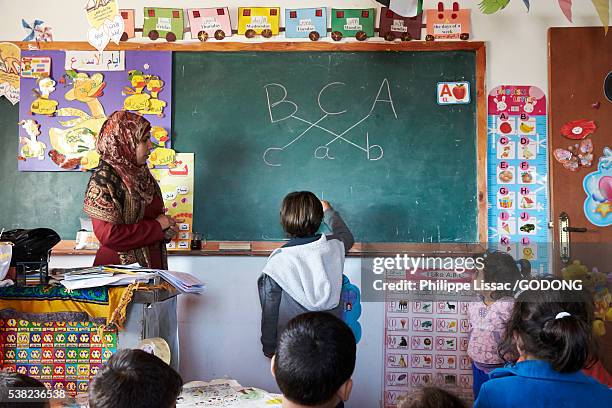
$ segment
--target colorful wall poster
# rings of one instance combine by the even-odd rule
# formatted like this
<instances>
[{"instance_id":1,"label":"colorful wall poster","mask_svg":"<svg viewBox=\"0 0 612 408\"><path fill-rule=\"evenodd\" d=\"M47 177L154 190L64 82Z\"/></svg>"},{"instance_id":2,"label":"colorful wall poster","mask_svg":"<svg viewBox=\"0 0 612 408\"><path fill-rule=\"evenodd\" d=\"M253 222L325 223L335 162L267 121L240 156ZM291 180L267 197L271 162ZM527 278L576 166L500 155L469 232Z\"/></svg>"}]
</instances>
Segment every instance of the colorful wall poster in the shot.
<instances>
[{"instance_id":1,"label":"colorful wall poster","mask_svg":"<svg viewBox=\"0 0 612 408\"><path fill-rule=\"evenodd\" d=\"M0 350L0 367L7 371L20 373L40 380L50 390L65 390L69 397L87 393L90 380L117 349L117 331L105 331L102 339L98 333L98 326L86 321L82 322L50 321L43 323L21 319L9 318L0 318L0 341L3 346Z\"/></svg>"},{"instance_id":2,"label":"colorful wall poster","mask_svg":"<svg viewBox=\"0 0 612 408\"><path fill-rule=\"evenodd\" d=\"M468 320L467 312L469 301L473 299L471 294L432 290L426 288L403 292L399 291L385 291L384 371L383 398L385 408L397 407L398 397L424 386L433 385L451 391L466 401L472 401L472 384L473 380L471 361L467 353L470 326ZM462 274L447 270L418 270L414 275L404 270L392 272L394 276L387 275L387 282L416 281L419 289L421 280L456 282L470 282L473 275L469 270Z\"/></svg>"},{"instance_id":3,"label":"colorful wall poster","mask_svg":"<svg viewBox=\"0 0 612 408\"><path fill-rule=\"evenodd\" d=\"M88 23L90 27L87 34L88 42L99 51L103 51L111 40L118 44L124 32L124 21L119 11L117 0L89 0L86 5L85 10Z\"/></svg>"},{"instance_id":4,"label":"colorful wall poster","mask_svg":"<svg viewBox=\"0 0 612 408\"><path fill-rule=\"evenodd\" d=\"M4 96L14 105L19 102L20 80L20 55L21 51L19 47L11 43L0 43L0 97Z\"/></svg>"},{"instance_id":5,"label":"colorful wall poster","mask_svg":"<svg viewBox=\"0 0 612 408\"><path fill-rule=\"evenodd\" d=\"M549 218L546 96L539 88L531 86L516 86L504 85L493 88L488 97L488 214L488 242L494 248L508 252L517 259L528 259L532 264L532 270L534 274L548 273L550 235L548 226Z\"/></svg>"},{"instance_id":6,"label":"colorful wall poster","mask_svg":"<svg viewBox=\"0 0 612 408\"><path fill-rule=\"evenodd\" d=\"M166 214L180 220L179 224L179 232L172 241L167 244L168 250L189 250L190 246L191 234L193 226L194 168L194 153L177 153L175 156L175 161L166 168L155 168L151 170L160 187L164 201L164 206ZM155 149L152 154L155 154Z\"/></svg>"},{"instance_id":7,"label":"colorful wall poster","mask_svg":"<svg viewBox=\"0 0 612 408\"><path fill-rule=\"evenodd\" d=\"M21 102L19 108L20 121L26 123L19 128L18 167L19 171L60 171L83 170L97 166L98 158L95 148L98 133L107 116L117 110L128 110L140 113L155 126L163 128L167 133L162 146L170 148L171 118L172 57L170 52L125 51L124 71L81 71L66 69L66 51L22 51L22 57L51 57L51 76L43 79L21 78L20 84ZM34 158L23 156L23 149L32 133L36 133L36 125L39 133L35 142L41 142L44 146L39 144L33 147L38 154L43 147L43 152ZM26 153L32 150L27 148Z\"/></svg>"}]
</instances>

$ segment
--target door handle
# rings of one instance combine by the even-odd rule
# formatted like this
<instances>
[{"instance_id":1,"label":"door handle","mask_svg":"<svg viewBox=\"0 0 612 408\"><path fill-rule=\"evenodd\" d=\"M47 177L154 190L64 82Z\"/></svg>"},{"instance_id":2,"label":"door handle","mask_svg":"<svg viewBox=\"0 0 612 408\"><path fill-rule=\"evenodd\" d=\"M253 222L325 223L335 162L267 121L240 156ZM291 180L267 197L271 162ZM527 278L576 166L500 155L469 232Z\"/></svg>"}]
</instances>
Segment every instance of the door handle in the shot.
<instances>
[{"instance_id":1,"label":"door handle","mask_svg":"<svg viewBox=\"0 0 612 408\"><path fill-rule=\"evenodd\" d=\"M587 228L581 227L570 227L570 220L568 214L564 212L561 212L558 219L559 225L559 232L560 254L561 261L565 264L567 264L571 258L570 242L571 234L572 232L577 233L584 233L588 231Z\"/></svg>"},{"instance_id":2,"label":"door handle","mask_svg":"<svg viewBox=\"0 0 612 408\"><path fill-rule=\"evenodd\" d=\"M570 236L569 217L567 213L561 212L558 219L559 227L559 233L560 257L563 264L567 264L570 259Z\"/></svg>"},{"instance_id":3,"label":"door handle","mask_svg":"<svg viewBox=\"0 0 612 408\"><path fill-rule=\"evenodd\" d=\"M583 233L588 231L587 228L581 227L571 227L567 226L569 227L564 227L564 232L570 232Z\"/></svg>"}]
</instances>

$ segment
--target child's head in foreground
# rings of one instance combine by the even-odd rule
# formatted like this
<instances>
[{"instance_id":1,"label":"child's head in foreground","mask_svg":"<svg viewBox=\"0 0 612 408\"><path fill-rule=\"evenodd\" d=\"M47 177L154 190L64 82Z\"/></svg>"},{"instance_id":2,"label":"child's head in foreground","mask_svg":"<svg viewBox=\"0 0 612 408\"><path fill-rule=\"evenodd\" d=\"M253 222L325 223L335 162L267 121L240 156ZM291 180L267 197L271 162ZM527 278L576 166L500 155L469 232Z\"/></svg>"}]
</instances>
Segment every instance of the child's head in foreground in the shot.
<instances>
[{"instance_id":1,"label":"child's head in foreground","mask_svg":"<svg viewBox=\"0 0 612 408\"><path fill-rule=\"evenodd\" d=\"M534 359L547 361L555 371L563 373L571 373L582 369L595 355L595 348L593 342L591 327L592 319L592 303L584 293L565 290L540 290L536 291L525 291L518 296L510 319L507 324L504 340L500 346L500 355L507 351L515 344L520 354L522 359Z\"/></svg>"},{"instance_id":2,"label":"child's head in foreground","mask_svg":"<svg viewBox=\"0 0 612 408\"><path fill-rule=\"evenodd\" d=\"M352 387L351 377L355 366L356 352L356 342L352 331L342 320L328 313L322 312L311 312L297 316L289 322L280 337L275 355L272 361L272 371L278 385L287 400L296 405L322 408L335 407L339 402L348 400Z\"/></svg>"},{"instance_id":3,"label":"child's head in foreground","mask_svg":"<svg viewBox=\"0 0 612 408\"><path fill-rule=\"evenodd\" d=\"M283 200L281 207L280 214L281 224L288 237L302 237L311 236L315 234L319 228L323 219L323 208L321 202L312 192L306 191L289 193Z\"/></svg>"},{"instance_id":4,"label":"child's head in foreground","mask_svg":"<svg viewBox=\"0 0 612 408\"><path fill-rule=\"evenodd\" d=\"M181 391L183 382L178 373L156 356L137 349L126 349L116 352L94 378L89 387L89 408L175 408L176 400Z\"/></svg>"},{"instance_id":5,"label":"child's head in foreground","mask_svg":"<svg viewBox=\"0 0 612 408\"><path fill-rule=\"evenodd\" d=\"M441 388L431 386L421 388L401 397L398 402L398 408L466 408L465 403L455 395Z\"/></svg>"},{"instance_id":6,"label":"child's head in foreground","mask_svg":"<svg viewBox=\"0 0 612 408\"><path fill-rule=\"evenodd\" d=\"M27 376L23 374L9 372L0 370L0 406L7 408L17 408L21 407L38 408L45 408L49 407L49 401L18 401L10 402L9 388L15 391L18 389L39 389L45 391L47 390L43 384L36 379Z\"/></svg>"}]
</instances>

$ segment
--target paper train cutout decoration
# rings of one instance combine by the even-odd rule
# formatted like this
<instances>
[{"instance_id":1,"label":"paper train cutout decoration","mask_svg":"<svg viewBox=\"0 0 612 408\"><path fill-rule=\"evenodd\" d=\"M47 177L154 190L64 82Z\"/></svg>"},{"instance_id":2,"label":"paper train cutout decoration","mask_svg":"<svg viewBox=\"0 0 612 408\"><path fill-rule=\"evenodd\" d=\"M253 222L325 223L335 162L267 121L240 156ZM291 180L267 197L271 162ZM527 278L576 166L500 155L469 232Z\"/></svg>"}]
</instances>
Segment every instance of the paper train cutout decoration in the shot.
<instances>
[{"instance_id":1,"label":"paper train cutout decoration","mask_svg":"<svg viewBox=\"0 0 612 408\"><path fill-rule=\"evenodd\" d=\"M144 7L143 28L135 28L135 9L121 9L119 13L124 23L124 31L120 41L126 41L135 37L136 31L153 41L161 39L171 42L184 39L184 32L190 33L192 39L198 39L203 42L210 39L221 40L234 34L243 35L247 38L263 37L270 38L284 31L286 38L308 38L314 42L329 35L335 42L347 38L355 38L360 41L373 37L377 30L380 36L388 41L402 40L400 41L421 40L421 28L428 27L426 40L468 40L470 33L470 9L461 9L458 2L453 2L451 9L445 9L443 2L439 2L436 9L426 10L428 22L426 27L423 23L423 10L419 6L413 16L401 16L385 6L377 13L376 8L344 8L331 10L331 21L328 21L328 11L326 7L292 9L285 9L285 27L280 27L281 7L238 7L237 30L232 30L230 13L228 7L198 8L183 9L176 8ZM379 13L379 29L375 29ZM187 23L185 28L185 14Z\"/></svg>"}]
</instances>

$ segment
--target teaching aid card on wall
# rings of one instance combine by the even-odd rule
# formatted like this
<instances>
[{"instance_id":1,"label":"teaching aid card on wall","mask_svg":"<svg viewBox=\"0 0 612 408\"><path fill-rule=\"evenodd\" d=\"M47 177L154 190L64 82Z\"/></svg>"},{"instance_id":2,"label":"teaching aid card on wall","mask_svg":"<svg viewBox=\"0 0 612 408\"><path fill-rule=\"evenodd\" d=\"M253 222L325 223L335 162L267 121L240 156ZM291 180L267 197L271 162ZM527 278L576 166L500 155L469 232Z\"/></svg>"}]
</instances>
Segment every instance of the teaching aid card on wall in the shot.
<instances>
[{"instance_id":1,"label":"teaching aid card on wall","mask_svg":"<svg viewBox=\"0 0 612 408\"><path fill-rule=\"evenodd\" d=\"M448 284L467 283L472 281L473 272L467 270L462 273L450 270L419 269L413 273L406 270L393 271L387 274L386 281L402 285L407 290L385 291L385 318L384 371L383 395L385 408L396 407L400 396L411 392L423 386L433 385L449 390L467 401L472 401L472 378L471 361L467 354L469 327L467 315L468 302L475 299L474 294L470 292L450 290Z\"/></svg>"},{"instance_id":2,"label":"teaching aid card on wall","mask_svg":"<svg viewBox=\"0 0 612 408\"><path fill-rule=\"evenodd\" d=\"M17 154L19 171L56 171L87 170L97 166L99 157L95 149L98 133L107 116L115 111L124 110L139 113L151 122L153 140L153 129L157 130L156 135L165 135L155 142L157 147L170 148L171 112L172 57L170 52L116 51L111 52L33 51L22 51L22 61L49 61L49 73L21 78L20 85L21 101L19 109L20 120L19 135L20 141ZM30 71L36 71L32 65Z\"/></svg>"},{"instance_id":3,"label":"teaching aid card on wall","mask_svg":"<svg viewBox=\"0 0 612 408\"><path fill-rule=\"evenodd\" d=\"M166 214L171 216L178 220L179 232L167 245L168 250L189 250L193 223L194 171L194 153L178 153L174 156L174 162L168 165L167 168L155 168L151 170L160 187L164 201L164 205ZM156 149L151 153L150 161L155 159L154 155L164 152L157 152Z\"/></svg>"},{"instance_id":4,"label":"teaching aid card on wall","mask_svg":"<svg viewBox=\"0 0 612 408\"><path fill-rule=\"evenodd\" d=\"M503 85L493 89L488 96L488 187L489 200L488 221L488 240L501 250L509 253L517 259L526 259L531 262L534 275L548 273L549 245L549 210L547 186L548 182L546 97L539 88L531 86L515 86Z\"/></svg>"},{"instance_id":5,"label":"teaching aid card on wall","mask_svg":"<svg viewBox=\"0 0 612 408\"><path fill-rule=\"evenodd\" d=\"M20 89L19 85L20 81L20 48L11 43L0 43L0 97L5 96L14 106L19 100L19 93Z\"/></svg>"}]
</instances>

